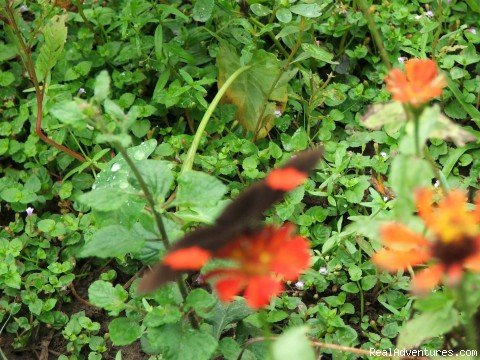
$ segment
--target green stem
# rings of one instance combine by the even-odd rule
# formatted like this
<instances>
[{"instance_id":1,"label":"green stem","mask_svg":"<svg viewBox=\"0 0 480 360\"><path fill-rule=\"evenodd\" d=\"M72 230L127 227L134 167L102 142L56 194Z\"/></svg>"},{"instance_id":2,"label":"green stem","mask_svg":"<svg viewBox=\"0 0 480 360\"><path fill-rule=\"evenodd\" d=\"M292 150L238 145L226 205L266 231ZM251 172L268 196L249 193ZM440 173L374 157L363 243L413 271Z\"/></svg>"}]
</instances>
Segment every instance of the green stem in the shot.
<instances>
[{"instance_id":1,"label":"green stem","mask_svg":"<svg viewBox=\"0 0 480 360\"><path fill-rule=\"evenodd\" d=\"M157 227L160 232L161 236L161 240L163 243L165 248L168 249L170 248L170 244L168 238L162 218L159 212L155 208L155 202L152 195L139 170L129 155L126 149L119 143L115 143L118 147L120 152L129 166L138 182L153 212Z\"/></svg>"},{"instance_id":2,"label":"green stem","mask_svg":"<svg viewBox=\"0 0 480 360\"><path fill-rule=\"evenodd\" d=\"M356 282L360 292L360 319L362 319L364 315L365 303L364 294L363 290L359 281Z\"/></svg>"},{"instance_id":3,"label":"green stem","mask_svg":"<svg viewBox=\"0 0 480 360\"><path fill-rule=\"evenodd\" d=\"M458 303L459 301L460 310L462 311L465 318L465 324L464 322L466 341L466 347L472 350L477 349L478 345L477 338L477 332L476 327L472 318L473 315L470 312L471 309L468 304L467 300L469 296L469 290L466 285L466 281L462 281L459 287L458 296L459 296Z\"/></svg>"},{"instance_id":4,"label":"green stem","mask_svg":"<svg viewBox=\"0 0 480 360\"><path fill-rule=\"evenodd\" d=\"M367 21L367 24L374 41L380 53L380 55L384 64L389 71L392 67L392 66L388 58L388 55L384 46L382 37L374 20L369 10L367 3L363 0L354 0L363 13Z\"/></svg>"},{"instance_id":5,"label":"green stem","mask_svg":"<svg viewBox=\"0 0 480 360\"><path fill-rule=\"evenodd\" d=\"M220 89L207 109L200 123L196 132L192 143L189 149L185 160L182 166L181 173L192 169L194 160L201 138L210 118L217 106L219 102L227 90L230 86L238 77L241 74L250 68L252 66L243 66L234 72L227 80Z\"/></svg>"}]
</instances>

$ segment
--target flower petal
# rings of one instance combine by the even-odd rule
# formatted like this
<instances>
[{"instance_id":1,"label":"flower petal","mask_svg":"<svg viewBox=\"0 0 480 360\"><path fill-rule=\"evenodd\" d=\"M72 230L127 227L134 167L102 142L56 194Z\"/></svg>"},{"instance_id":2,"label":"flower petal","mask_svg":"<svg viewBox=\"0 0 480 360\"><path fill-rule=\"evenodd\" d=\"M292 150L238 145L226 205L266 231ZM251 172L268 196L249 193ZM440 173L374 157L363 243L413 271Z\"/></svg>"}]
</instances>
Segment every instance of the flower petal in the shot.
<instances>
[{"instance_id":1,"label":"flower petal","mask_svg":"<svg viewBox=\"0 0 480 360\"><path fill-rule=\"evenodd\" d=\"M202 248L197 246L192 246L194 247L183 248L172 252L166 255L163 261L164 264L175 270L199 270L212 256L210 252Z\"/></svg>"},{"instance_id":2,"label":"flower petal","mask_svg":"<svg viewBox=\"0 0 480 360\"><path fill-rule=\"evenodd\" d=\"M232 300L234 296L238 295L241 291L245 285L246 279L240 274L233 272L230 275L224 274L229 277L227 277L220 279L215 282L215 288L217 293L220 300L224 302L228 302Z\"/></svg>"},{"instance_id":3,"label":"flower petal","mask_svg":"<svg viewBox=\"0 0 480 360\"><path fill-rule=\"evenodd\" d=\"M462 265L458 264L454 264L449 267L446 272L446 283L450 286L455 286L459 284L463 276L463 272Z\"/></svg>"},{"instance_id":4,"label":"flower petal","mask_svg":"<svg viewBox=\"0 0 480 360\"><path fill-rule=\"evenodd\" d=\"M263 276L261 277L257 277L250 279L245 292L245 297L248 305L254 309L258 309L264 307L268 305L271 299L279 294L283 291L283 285L280 281L273 278L269 276Z\"/></svg>"},{"instance_id":5,"label":"flower petal","mask_svg":"<svg viewBox=\"0 0 480 360\"><path fill-rule=\"evenodd\" d=\"M416 204L418 211L419 215L427 226L432 223L433 217L433 210L432 206L433 198L433 193L430 189L426 188L421 188L416 191Z\"/></svg>"},{"instance_id":6,"label":"flower petal","mask_svg":"<svg viewBox=\"0 0 480 360\"><path fill-rule=\"evenodd\" d=\"M310 257L309 244L307 240L300 236L296 236L294 239L287 242L282 247L278 248L270 268L275 272L280 275L286 280L293 280L297 279L301 272L302 272L308 268L310 263Z\"/></svg>"},{"instance_id":7,"label":"flower petal","mask_svg":"<svg viewBox=\"0 0 480 360\"><path fill-rule=\"evenodd\" d=\"M384 245L394 250L399 250L404 251L413 249L419 247L429 247L430 244L423 236L412 231L405 226L401 224L397 223L390 223L383 226L380 231L382 242Z\"/></svg>"},{"instance_id":8,"label":"flower petal","mask_svg":"<svg viewBox=\"0 0 480 360\"><path fill-rule=\"evenodd\" d=\"M403 251L396 251L392 250L382 249L377 253L372 256L372 260L376 266L381 268L390 272L395 272L399 270L404 270L411 266L419 265L424 263L430 259L430 254L424 251L417 250Z\"/></svg>"},{"instance_id":9,"label":"flower petal","mask_svg":"<svg viewBox=\"0 0 480 360\"><path fill-rule=\"evenodd\" d=\"M304 183L308 176L307 174L298 170L293 167L286 167L288 168L283 168L272 170L269 174L265 179L266 185L272 189L276 190L285 191L289 191L300 185Z\"/></svg>"},{"instance_id":10,"label":"flower petal","mask_svg":"<svg viewBox=\"0 0 480 360\"><path fill-rule=\"evenodd\" d=\"M412 292L416 294L421 295L425 294L432 290L434 287L440 283L444 268L442 265L438 264L418 272L415 276L412 281Z\"/></svg>"}]
</instances>

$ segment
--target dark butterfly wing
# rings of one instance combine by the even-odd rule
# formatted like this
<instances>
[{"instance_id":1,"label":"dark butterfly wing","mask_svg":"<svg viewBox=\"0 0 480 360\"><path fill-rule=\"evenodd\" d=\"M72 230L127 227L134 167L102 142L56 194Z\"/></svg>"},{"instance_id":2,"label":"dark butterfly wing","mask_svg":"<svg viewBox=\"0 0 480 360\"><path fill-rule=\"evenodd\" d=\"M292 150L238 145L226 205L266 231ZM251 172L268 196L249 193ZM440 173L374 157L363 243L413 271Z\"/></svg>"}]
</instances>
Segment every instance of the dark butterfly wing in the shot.
<instances>
[{"instance_id":1,"label":"dark butterfly wing","mask_svg":"<svg viewBox=\"0 0 480 360\"><path fill-rule=\"evenodd\" d=\"M223 212L216 221L217 224L232 226L251 226L261 221L264 212L274 204L282 200L286 193L285 191L271 189L264 181L262 181L253 185L238 196ZM288 161L281 169L292 167L301 172L308 173L312 170L321 157L323 152L321 148L306 151L299 154Z\"/></svg>"},{"instance_id":2,"label":"dark butterfly wing","mask_svg":"<svg viewBox=\"0 0 480 360\"><path fill-rule=\"evenodd\" d=\"M214 225L200 228L190 233L173 245L169 251L171 253L179 249L197 246L212 252L217 251L239 235L259 225L261 221L263 213L274 204L281 200L287 192L272 189L263 181L253 185L238 196L223 212L217 219ZM152 291L167 282L175 280L184 271L172 269L160 262L143 277L138 287L139 292L144 293ZM282 168L292 167L302 172L308 173L315 165L323 154L321 148L301 153L290 160Z\"/></svg>"}]
</instances>

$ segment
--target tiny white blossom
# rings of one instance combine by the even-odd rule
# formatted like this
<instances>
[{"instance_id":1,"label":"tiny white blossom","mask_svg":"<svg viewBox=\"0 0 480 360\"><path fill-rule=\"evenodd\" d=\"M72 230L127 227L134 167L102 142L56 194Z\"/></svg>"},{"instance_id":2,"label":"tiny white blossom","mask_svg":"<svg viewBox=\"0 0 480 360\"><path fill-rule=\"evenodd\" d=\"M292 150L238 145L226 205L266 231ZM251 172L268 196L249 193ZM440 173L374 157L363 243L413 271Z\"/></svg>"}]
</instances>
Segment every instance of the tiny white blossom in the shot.
<instances>
[{"instance_id":1,"label":"tiny white blossom","mask_svg":"<svg viewBox=\"0 0 480 360\"><path fill-rule=\"evenodd\" d=\"M19 9L20 14L21 13L29 11L29 8L25 5L21 5Z\"/></svg>"},{"instance_id":2,"label":"tiny white blossom","mask_svg":"<svg viewBox=\"0 0 480 360\"><path fill-rule=\"evenodd\" d=\"M277 108L274 112L274 114L277 118L281 116L282 114L283 113L279 110Z\"/></svg>"},{"instance_id":3,"label":"tiny white blossom","mask_svg":"<svg viewBox=\"0 0 480 360\"><path fill-rule=\"evenodd\" d=\"M414 20L420 20L422 17L423 16L418 14L417 15L416 14L414 18L416 19Z\"/></svg>"},{"instance_id":4,"label":"tiny white blossom","mask_svg":"<svg viewBox=\"0 0 480 360\"><path fill-rule=\"evenodd\" d=\"M384 202L386 202L390 199L389 198L388 196L384 196L383 198Z\"/></svg>"},{"instance_id":5,"label":"tiny white blossom","mask_svg":"<svg viewBox=\"0 0 480 360\"><path fill-rule=\"evenodd\" d=\"M382 158L386 158L387 157L387 153L382 151L380 154Z\"/></svg>"},{"instance_id":6,"label":"tiny white blossom","mask_svg":"<svg viewBox=\"0 0 480 360\"><path fill-rule=\"evenodd\" d=\"M86 90L83 88L79 88L78 93L77 91L77 96L80 96L86 93Z\"/></svg>"},{"instance_id":7,"label":"tiny white blossom","mask_svg":"<svg viewBox=\"0 0 480 360\"><path fill-rule=\"evenodd\" d=\"M299 290L303 290L304 288L304 283L303 281L299 281L295 283L295 287Z\"/></svg>"},{"instance_id":8,"label":"tiny white blossom","mask_svg":"<svg viewBox=\"0 0 480 360\"><path fill-rule=\"evenodd\" d=\"M327 275L328 273L328 271L326 267L322 267L319 269L319 273L322 275Z\"/></svg>"},{"instance_id":9,"label":"tiny white blossom","mask_svg":"<svg viewBox=\"0 0 480 360\"><path fill-rule=\"evenodd\" d=\"M26 212L27 216L32 216L34 211L34 208L30 207L27 207Z\"/></svg>"},{"instance_id":10,"label":"tiny white blossom","mask_svg":"<svg viewBox=\"0 0 480 360\"><path fill-rule=\"evenodd\" d=\"M434 13L433 12L429 10L429 11L426 12L425 15L430 18L434 17Z\"/></svg>"},{"instance_id":11,"label":"tiny white blossom","mask_svg":"<svg viewBox=\"0 0 480 360\"><path fill-rule=\"evenodd\" d=\"M402 57L398 57L397 59L399 63L403 64L407 59L407 57L406 57L400 56Z\"/></svg>"},{"instance_id":12,"label":"tiny white blossom","mask_svg":"<svg viewBox=\"0 0 480 360\"><path fill-rule=\"evenodd\" d=\"M437 179L434 184L433 186L436 188L438 188L440 185L440 181Z\"/></svg>"},{"instance_id":13,"label":"tiny white blossom","mask_svg":"<svg viewBox=\"0 0 480 360\"><path fill-rule=\"evenodd\" d=\"M467 31L475 35L477 32L475 28L471 28L467 29Z\"/></svg>"}]
</instances>

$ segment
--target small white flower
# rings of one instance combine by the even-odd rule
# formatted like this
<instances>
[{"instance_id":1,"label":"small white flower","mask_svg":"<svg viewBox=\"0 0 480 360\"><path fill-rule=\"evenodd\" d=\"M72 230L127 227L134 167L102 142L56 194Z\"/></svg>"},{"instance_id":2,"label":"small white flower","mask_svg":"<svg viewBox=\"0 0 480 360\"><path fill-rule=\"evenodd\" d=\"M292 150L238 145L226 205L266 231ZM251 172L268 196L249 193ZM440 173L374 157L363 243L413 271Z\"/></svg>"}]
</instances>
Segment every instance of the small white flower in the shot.
<instances>
[{"instance_id":1,"label":"small white flower","mask_svg":"<svg viewBox=\"0 0 480 360\"><path fill-rule=\"evenodd\" d=\"M425 15L430 18L434 17L434 13L433 12L429 10L429 11L426 12Z\"/></svg>"},{"instance_id":2,"label":"small white flower","mask_svg":"<svg viewBox=\"0 0 480 360\"><path fill-rule=\"evenodd\" d=\"M299 290L303 290L304 289L304 285L305 285L303 281L299 281L295 283L295 287Z\"/></svg>"},{"instance_id":3,"label":"small white flower","mask_svg":"<svg viewBox=\"0 0 480 360\"><path fill-rule=\"evenodd\" d=\"M387 153L382 151L380 154L382 158L386 158L387 157Z\"/></svg>"},{"instance_id":4,"label":"small white flower","mask_svg":"<svg viewBox=\"0 0 480 360\"><path fill-rule=\"evenodd\" d=\"M437 179L434 184L433 186L436 188L438 188L440 185L440 181Z\"/></svg>"},{"instance_id":5,"label":"small white flower","mask_svg":"<svg viewBox=\"0 0 480 360\"><path fill-rule=\"evenodd\" d=\"M403 64L407 59L407 57L406 57L400 56L402 57L398 57L397 59L399 63Z\"/></svg>"},{"instance_id":6,"label":"small white flower","mask_svg":"<svg viewBox=\"0 0 480 360\"><path fill-rule=\"evenodd\" d=\"M389 197L385 196L383 198L384 202L387 202L389 199Z\"/></svg>"},{"instance_id":7,"label":"small white flower","mask_svg":"<svg viewBox=\"0 0 480 360\"><path fill-rule=\"evenodd\" d=\"M415 15L414 19L416 20L420 20L422 17L423 16L418 14L416 15Z\"/></svg>"},{"instance_id":8,"label":"small white flower","mask_svg":"<svg viewBox=\"0 0 480 360\"><path fill-rule=\"evenodd\" d=\"M277 108L274 112L274 114L277 118L281 116L282 114L283 113L279 110Z\"/></svg>"},{"instance_id":9,"label":"small white flower","mask_svg":"<svg viewBox=\"0 0 480 360\"><path fill-rule=\"evenodd\" d=\"M32 216L34 211L34 208L30 207L27 207L26 212L27 216Z\"/></svg>"},{"instance_id":10,"label":"small white flower","mask_svg":"<svg viewBox=\"0 0 480 360\"><path fill-rule=\"evenodd\" d=\"M319 273L322 275L327 275L328 273L328 271L326 267L322 267L319 269Z\"/></svg>"},{"instance_id":11,"label":"small white flower","mask_svg":"<svg viewBox=\"0 0 480 360\"><path fill-rule=\"evenodd\" d=\"M77 96L80 96L86 93L86 90L83 88L79 88L78 93L77 91Z\"/></svg>"},{"instance_id":12,"label":"small white flower","mask_svg":"<svg viewBox=\"0 0 480 360\"><path fill-rule=\"evenodd\" d=\"M29 8L25 5L21 5L19 9L20 14L21 13L29 11Z\"/></svg>"},{"instance_id":13,"label":"small white flower","mask_svg":"<svg viewBox=\"0 0 480 360\"><path fill-rule=\"evenodd\" d=\"M475 35L477 32L475 28L471 28L467 29L467 31Z\"/></svg>"}]
</instances>

